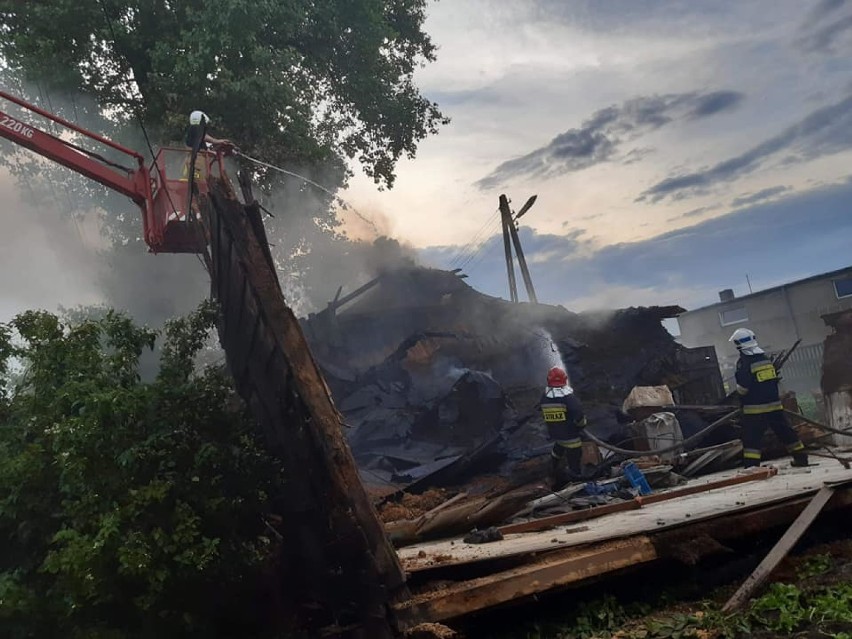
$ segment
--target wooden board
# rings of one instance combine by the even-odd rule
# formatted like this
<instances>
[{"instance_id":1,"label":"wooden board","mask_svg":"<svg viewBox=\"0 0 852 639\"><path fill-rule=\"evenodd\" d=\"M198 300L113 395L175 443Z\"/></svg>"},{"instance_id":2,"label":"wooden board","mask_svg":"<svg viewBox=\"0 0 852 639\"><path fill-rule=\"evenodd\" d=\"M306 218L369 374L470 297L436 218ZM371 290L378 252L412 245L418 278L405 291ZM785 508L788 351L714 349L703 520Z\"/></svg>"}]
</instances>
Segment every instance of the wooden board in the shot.
<instances>
[{"instance_id":1,"label":"wooden board","mask_svg":"<svg viewBox=\"0 0 852 639\"><path fill-rule=\"evenodd\" d=\"M507 525L500 528L501 533L506 534L524 533L550 529L556 526L583 521L614 513L638 509L646 505L679 498L684 496L754 481L764 480L776 474L775 469L771 468L761 468L751 473L707 482L703 481L692 482L689 486L660 492L646 496L638 496L633 500L613 503L588 509L575 511L514 524Z\"/></svg>"},{"instance_id":2,"label":"wooden board","mask_svg":"<svg viewBox=\"0 0 852 639\"><path fill-rule=\"evenodd\" d=\"M572 549L562 552L550 553L540 561L485 577L468 581L412 599L396 607L396 612L403 629L426 620L433 622L452 618L581 581L626 567L652 561L658 557L655 547L648 537L640 536L625 540L606 543L592 549Z\"/></svg>"},{"instance_id":3,"label":"wooden board","mask_svg":"<svg viewBox=\"0 0 852 639\"><path fill-rule=\"evenodd\" d=\"M395 610L400 626L406 628L421 622L444 620L462 616L515 600L572 585L580 585L594 577L600 578L615 571L665 558L681 559L679 549L705 537L717 542L747 537L790 522L802 513L813 498L794 496L782 502L749 511L715 518L651 534L575 548L557 550L530 557L527 565L507 570L501 570L481 578L455 583L447 587L420 593L409 601L396 605ZM839 490L825 509L852 508L852 490Z\"/></svg>"},{"instance_id":4,"label":"wooden board","mask_svg":"<svg viewBox=\"0 0 852 639\"><path fill-rule=\"evenodd\" d=\"M826 505L834 495L835 488L831 486L824 486L813 498L808 505L764 559L723 607L723 612L738 610L765 581L803 535Z\"/></svg>"},{"instance_id":5,"label":"wooden board","mask_svg":"<svg viewBox=\"0 0 852 639\"><path fill-rule=\"evenodd\" d=\"M465 544L459 539L419 544L401 549L399 555L406 572L427 571L436 567L485 561L550 550L556 547L571 547L652 532L748 510L814 493L826 482L852 479L852 472L835 463L827 463L804 469L793 469L787 461L776 464L780 474L767 480L747 483L681 497L677 499L648 505L640 509L607 515L584 522L587 531L568 533L559 529L532 533L508 535L502 541L478 545ZM737 471L727 471L708 476L704 481L713 481L737 476Z\"/></svg>"}]
</instances>

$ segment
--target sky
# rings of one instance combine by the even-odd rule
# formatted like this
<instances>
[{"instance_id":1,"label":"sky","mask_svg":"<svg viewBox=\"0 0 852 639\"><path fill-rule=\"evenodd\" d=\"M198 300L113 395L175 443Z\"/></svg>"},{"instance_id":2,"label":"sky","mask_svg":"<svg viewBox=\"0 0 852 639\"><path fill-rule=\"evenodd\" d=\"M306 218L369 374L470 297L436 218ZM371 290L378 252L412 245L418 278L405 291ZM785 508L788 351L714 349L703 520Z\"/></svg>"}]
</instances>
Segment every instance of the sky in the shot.
<instances>
[{"instance_id":1,"label":"sky","mask_svg":"<svg viewBox=\"0 0 852 639\"><path fill-rule=\"evenodd\" d=\"M578 310L660 304L694 308L717 301L718 291L731 287L738 295L762 288L852 265L852 0L466 0L442 0L429 4L425 28L438 48L438 60L417 70L416 83L453 121L422 143L415 158L400 161L394 189L380 191L358 168L344 198L382 230L413 248L425 265L462 269L473 286L491 295L509 296L497 208L499 194L507 194L516 210L534 193L538 201L521 220L520 234L540 300ZM98 232L83 220L59 219L60 202L51 210L34 210L9 174L0 174L4 227L0 240L0 322L26 308L54 308L101 302L104 264L97 262ZM369 238L372 228L348 225L357 237ZM50 197L63 198L62 189L52 189Z\"/></svg>"},{"instance_id":2,"label":"sky","mask_svg":"<svg viewBox=\"0 0 852 639\"><path fill-rule=\"evenodd\" d=\"M749 279L754 290L849 265L852 254L852 0L697 0L664 2L657 0L442 0L430 6L426 27L438 48L438 60L420 71L416 79L428 98L437 101L453 122L422 144L416 158L400 163L395 188L380 192L364 175L356 175L345 197L360 211L379 216L390 232L417 249L425 263L439 267L462 266L475 288L504 297L509 295L496 211L499 194L506 193L517 210L531 194L539 198L522 221L521 236L540 299L576 310L627 305L678 304L690 309L716 301L721 288L747 294Z\"/></svg>"}]
</instances>

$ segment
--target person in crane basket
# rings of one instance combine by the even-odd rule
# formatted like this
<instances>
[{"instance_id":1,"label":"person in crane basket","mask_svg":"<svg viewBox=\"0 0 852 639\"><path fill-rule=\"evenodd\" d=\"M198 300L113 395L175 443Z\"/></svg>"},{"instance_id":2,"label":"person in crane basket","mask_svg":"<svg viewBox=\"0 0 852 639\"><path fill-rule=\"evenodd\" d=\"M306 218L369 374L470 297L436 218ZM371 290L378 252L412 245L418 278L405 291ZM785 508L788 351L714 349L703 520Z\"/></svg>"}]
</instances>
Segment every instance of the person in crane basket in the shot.
<instances>
[{"instance_id":1,"label":"person in crane basket","mask_svg":"<svg viewBox=\"0 0 852 639\"><path fill-rule=\"evenodd\" d=\"M581 467L582 449L581 433L586 424L586 420L580 400L575 395L566 371L561 368L553 367L547 373L547 387L541 400L540 405L549 436L553 443L551 454L551 479L554 489L568 481L582 477Z\"/></svg>"},{"instance_id":2,"label":"person in crane basket","mask_svg":"<svg viewBox=\"0 0 852 639\"><path fill-rule=\"evenodd\" d=\"M762 439L767 428L771 428L780 441L785 444L793 459L792 465L798 467L810 465L803 445L798 436L788 422L780 399L778 374L772 362L758 345L754 332L746 328L739 328L731 336L729 341L733 342L740 354L736 370L736 388L741 400L743 414L742 421L742 437L744 464L746 468L759 466L762 458Z\"/></svg>"},{"instance_id":3,"label":"person in crane basket","mask_svg":"<svg viewBox=\"0 0 852 639\"><path fill-rule=\"evenodd\" d=\"M197 110L191 113L189 119L189 125L186 130L185 144L192 150L184 165L181 180L185 181L189 179L189 169L191 158L195 156L195 180L200 180L206 176L203 156L199 158L198 153L201 149L214 148L218 146L229 147L233 146L229 140L216 138L207 133L207 128L210 122L209 118L204 112Z\"/></svg>"}]
</instances>

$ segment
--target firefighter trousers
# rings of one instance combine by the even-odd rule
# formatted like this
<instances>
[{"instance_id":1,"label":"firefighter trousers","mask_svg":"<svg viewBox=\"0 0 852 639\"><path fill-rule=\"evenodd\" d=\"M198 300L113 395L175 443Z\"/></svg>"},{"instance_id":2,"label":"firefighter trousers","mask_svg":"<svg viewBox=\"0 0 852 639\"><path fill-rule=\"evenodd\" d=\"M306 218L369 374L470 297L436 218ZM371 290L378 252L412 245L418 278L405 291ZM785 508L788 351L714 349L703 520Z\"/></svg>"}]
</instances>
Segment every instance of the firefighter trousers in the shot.
<instances>
[{"instance_id":1,"label":"firefighter trousers","mask_svg":"<svg viewBox=\"0 0 852 639\"><path fill-rule=\"evenodd\" d=\"M742 418L742 435L744 463L746 467L760 466L762 456L762 441L767 428L771 428L777 437L786 447L796 461L807 460L804 451L804 447L798 436L791 426L783 411L773 411L766 413L750 415L744 414Z\"/></svg>"}]
</instances>

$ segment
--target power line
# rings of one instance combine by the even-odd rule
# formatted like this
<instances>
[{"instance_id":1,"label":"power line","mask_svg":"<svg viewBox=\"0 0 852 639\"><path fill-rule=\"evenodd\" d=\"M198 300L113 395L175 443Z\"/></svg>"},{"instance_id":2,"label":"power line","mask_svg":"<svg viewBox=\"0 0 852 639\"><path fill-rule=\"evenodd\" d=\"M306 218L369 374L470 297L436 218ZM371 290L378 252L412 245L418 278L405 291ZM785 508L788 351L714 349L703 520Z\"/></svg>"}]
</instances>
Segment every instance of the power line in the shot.
<instances>
[{"instance_id":1,"label":"power line","mask_svg":"<svg viewBox=\"0 0 852 639\"><path fill-rule=\"evenodd\" d=\"M177 209L166 186L166 178L160 166L155 160L155 152L142 116L142 108L145 104L145 97L135 80L130 65L122 64L124 77L132 95L134 84L140 105L134 105L131 100L131 107L138 122L151 157L160 179L161 188L165 189L168 201L176 218L178 217ZM117 44L117 36L106 6L105 0L97 0L104 16L113 44ZM198 253L194 253L203 268L209 272L208 266ZM192 215L192 211L188 210L186 216L188 222ZM194 167L190 167L190 171L194 171Z\"/></svg>"},{"instance_id":2,"label":"power line","mask_svg":"<svg viewBox=\"0 0 852 639\"><path fill-rule=\"evenodd\" d=\"M499 213L499 207L486 220L469 241L457 251L455 255L450 262L450 266L451 266L458 261L470 250L475 246L481 235L489 225L493 223L493 221Z\"/></svg>"}]
</instances>

